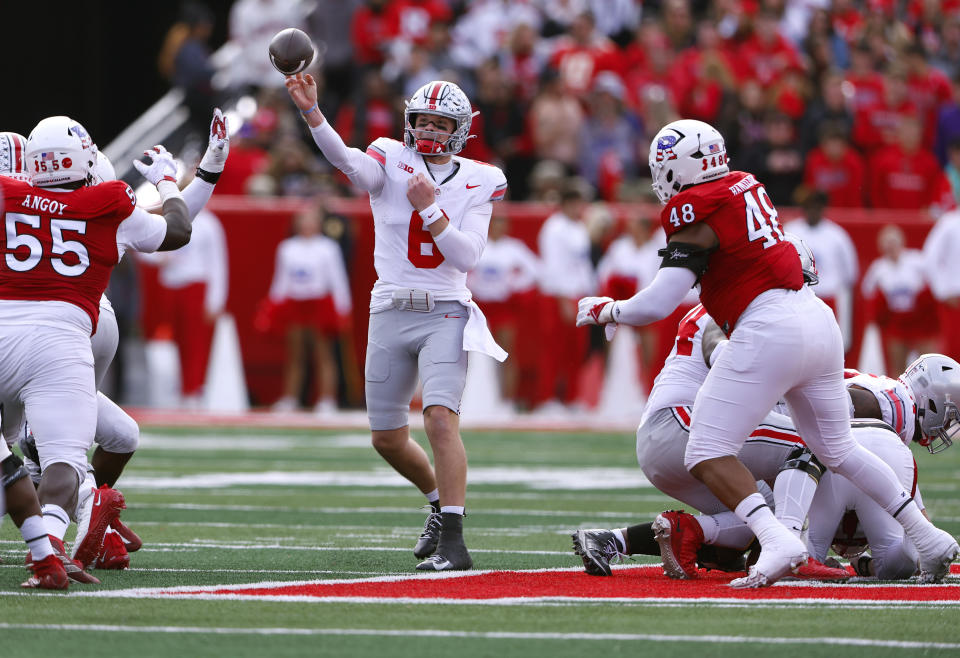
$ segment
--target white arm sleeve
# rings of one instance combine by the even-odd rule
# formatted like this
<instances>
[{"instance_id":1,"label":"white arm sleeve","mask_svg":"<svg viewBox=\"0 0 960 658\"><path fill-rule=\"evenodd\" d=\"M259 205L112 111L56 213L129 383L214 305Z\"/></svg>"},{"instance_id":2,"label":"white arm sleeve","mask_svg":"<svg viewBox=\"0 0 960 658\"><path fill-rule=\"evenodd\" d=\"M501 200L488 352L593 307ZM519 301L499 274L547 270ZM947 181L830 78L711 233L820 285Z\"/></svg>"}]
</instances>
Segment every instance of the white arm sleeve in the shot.
<instances>
[{"instance_id":1,"label":"white arm sleeve","mask_svg":"<svg viewBox=\"0 0 960 658\"><path fill-rule=\"evenodd\" d=\"M328 122L324 121L320 126L311 129L314 140L328 161L347 176L354 185L368 192L376 192L383 186L385 178L384 170L378 162L358 149L348 147Z\"/></svg>"},{"instance_id":2,"label":"white arm sleeve","mask_svg":"<svg viewBox=\"0 0 960 658\"><path fill-rule=\"evenodd\" d=\"M689 269L678 267L667 267L659 270L650 285L639 292L628 300L615 302L612 317L614 322L636 326L643 326L665 318L677 308L696 281L696 275Z\"/></svg>"},{"instance_id":3,"label":"white arm sleeve","mask_svg":"<svg viewBox=\"0 0 960 658\"><path fill-rule=\"evenodd\" d=\"M127 248L142 252L153 252L157 250L165 238L167 230L167 223L163 216L150 213L140 207L135 207L130 215L120 223L117 229L116 238L118 249L118 262Z\"/></svg>"},{"instance_id":4,"label":"white arm sleeve","mask_svg":"<svg viewBox=\"0 0 960 658\"><path fill-rule=\"evenodd\" d=\"M451 222L440 234L434 237L434 241L446 260L461 272L468 272L476 267L485 246L492 210L492 204L484 203L470 209L461 223L461 229L455 228Z\"/></svg>"},{"instance_id":5,"label":"white arm sleeve","mask_svg":"<svg viewBox=\"0 0 960 658\"><path fill-rule=\"evenodd\" d=\"M213 184L196 177L180 192L187 206L190 219L193 221L209 200L215 187Z\"/></svg>"}]
</instances>

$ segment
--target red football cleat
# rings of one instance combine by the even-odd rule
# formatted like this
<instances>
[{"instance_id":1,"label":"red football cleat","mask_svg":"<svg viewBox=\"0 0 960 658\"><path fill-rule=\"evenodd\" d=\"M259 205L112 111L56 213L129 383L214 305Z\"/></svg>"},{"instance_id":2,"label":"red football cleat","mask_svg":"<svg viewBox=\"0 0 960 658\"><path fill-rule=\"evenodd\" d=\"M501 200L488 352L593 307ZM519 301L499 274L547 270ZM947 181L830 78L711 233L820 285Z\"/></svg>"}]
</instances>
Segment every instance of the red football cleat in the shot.
<instances>
[{"instance_id":1,"label":"red football cleat","mask_svg":"<svg viewBox=\"0 0 960 658\"><path fill-rule=\"evenodd\" d=\"M122 493L105 485L94 491L91 515L87 531L79 545L75 547L74 560L78 561L85 569L90 567L96 559L100 552L106 530L119 517L120 511L126 507Z\"/></svg>"},{"instance_id":2,"label":"red football cleat","mask_svg":"<svg viewBox=\"0 0 960 658\"><path fill-rule=\"evenodd\" d=\"M128 552L123 540L117 532L112 532L105 535L101 551L94 564L94 568L99 569L105 569L120 570L129 568L130 560Z\"/></svg>"},{"instance_id":3,"label":"red football cleat","mask_svg":"<svg viewBox=\"0 0 960 658\"><path fill-rule=\"evenodd\" d=\"M52 554L45 558L31 563L30 568L33 575L20 585L24 588L31 588L57 590L64 590L68 588L69 581L67 573L58 555Z\"/></svg>"},{"instance_id":4,"label":"red football cleat","mask_svg":"<svg viewBox=\"0 0 960 658\"><path fill-rule=\"evenodd\" d=\"M808 557L806 562L792 570L795 577L807 580L847 580L856 574L844 568L831 567L826 565L811 557Z\"/></svg>"},{"instance_id":5,"label":"red football cleat","mask_svg":"<svg viewBox=\"0 0 960 658\"><path fill-rule=\"evenodd\" d=\"M128 553L137 552L142 546L142 541L138 535L118 519L111 522L110 527L119 534L125 545L125 548Z\"/></svg>"},{"instance_id":6,"label":"red football cleat","mask_svg":"<svg viewBox=\"0 0 960 658\"><path fill-rule=\"evenodd\" d=\"M701 527L693 516L681 511L668 511L658 515L652 525L655 540L659 543L665 576L678 579L694 579L698 578L696 562L698 549L702 546L704 539Z\"/></svg>"}]
</instances>

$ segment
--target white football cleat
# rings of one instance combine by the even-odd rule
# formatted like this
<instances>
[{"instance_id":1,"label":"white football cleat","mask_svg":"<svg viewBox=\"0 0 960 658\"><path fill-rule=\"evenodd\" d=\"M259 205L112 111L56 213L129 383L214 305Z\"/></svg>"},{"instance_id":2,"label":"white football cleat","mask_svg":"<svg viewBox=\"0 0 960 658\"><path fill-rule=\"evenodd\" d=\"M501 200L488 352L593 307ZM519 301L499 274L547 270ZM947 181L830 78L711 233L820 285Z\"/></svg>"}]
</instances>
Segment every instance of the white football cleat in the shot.
<instances>
[{"instance_id":1,"label":"white football cleat","mask_svg":"<svg viewBox=\"0 0 960 658\"><path fill-rule=\"evenodd\" d=\"M785 576L792 573L807 562L809 556L803 543L793 535L789 535L790 542L778 542L761 548L760 556L756 563L749 568L748 575L730 582L730 586L737 589L767 587L773 584Z\"/></svg>"},{"instance_id":2,"label":"white football cleat","mask_svg":"<svg viewBox=\"0 0 960 658\"><path fill-rule=\"evenodd\" d=\"M933 545L932 549L924 552L920 557L919 562L920 571L919 582L924 583L940 583L949 572L951 563L955 560L960 552L960 547L951 534L937 528L939 535Z\"/></svg>"}]
</instances>

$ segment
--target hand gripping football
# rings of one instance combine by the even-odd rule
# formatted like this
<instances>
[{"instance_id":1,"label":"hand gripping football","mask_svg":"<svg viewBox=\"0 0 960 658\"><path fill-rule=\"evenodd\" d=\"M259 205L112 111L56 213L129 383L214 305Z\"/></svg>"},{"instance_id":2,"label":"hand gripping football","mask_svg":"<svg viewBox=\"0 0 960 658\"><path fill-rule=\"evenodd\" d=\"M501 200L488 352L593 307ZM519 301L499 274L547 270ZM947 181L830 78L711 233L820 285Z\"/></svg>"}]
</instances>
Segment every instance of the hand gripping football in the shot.
<instances>
[{"instance_id":1,"label":"hand gripping football","mask_svg":"<svg viewBox=\"0 0 960 658\"><path fill-rule=\"evenodd\" d=\"M287 28L277 33L273 38L269 46L269 57L272 64L276 69L285 75L294 75L306 69L312 61L314 56L314 46L309 36L304 32L296 28Z\"/></svg>"}]
</instances>

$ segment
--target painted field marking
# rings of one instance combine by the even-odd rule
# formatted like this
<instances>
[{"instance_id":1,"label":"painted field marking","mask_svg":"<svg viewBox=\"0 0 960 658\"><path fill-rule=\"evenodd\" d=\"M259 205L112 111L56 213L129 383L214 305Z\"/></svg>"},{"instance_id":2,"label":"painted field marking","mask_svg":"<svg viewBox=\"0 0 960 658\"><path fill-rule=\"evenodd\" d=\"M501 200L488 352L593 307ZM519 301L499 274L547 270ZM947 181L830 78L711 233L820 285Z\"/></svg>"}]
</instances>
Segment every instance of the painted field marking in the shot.
<instances>
[{"instance_id":1,"label":"painted field marking","mask_svg":"<svg viewBox=\"0 0 960 658\"><path fill-rule=\"evenodd\" d=\"M848 646L926 650L959 650L960 643L952 643L882 640L863 638L825 637L816 638L764 637L712 635L705 636L619 633L558 633L536 632L484 631L362 629L330 628L325 629L268 627L264 628L251 628L164 626L93 625L0 623L0 629L13 630L70 631L228 635L340 636L422 637L495 640L618 641L718 643L728 644L803 645Z\"/></svg>"}]
</instances>

